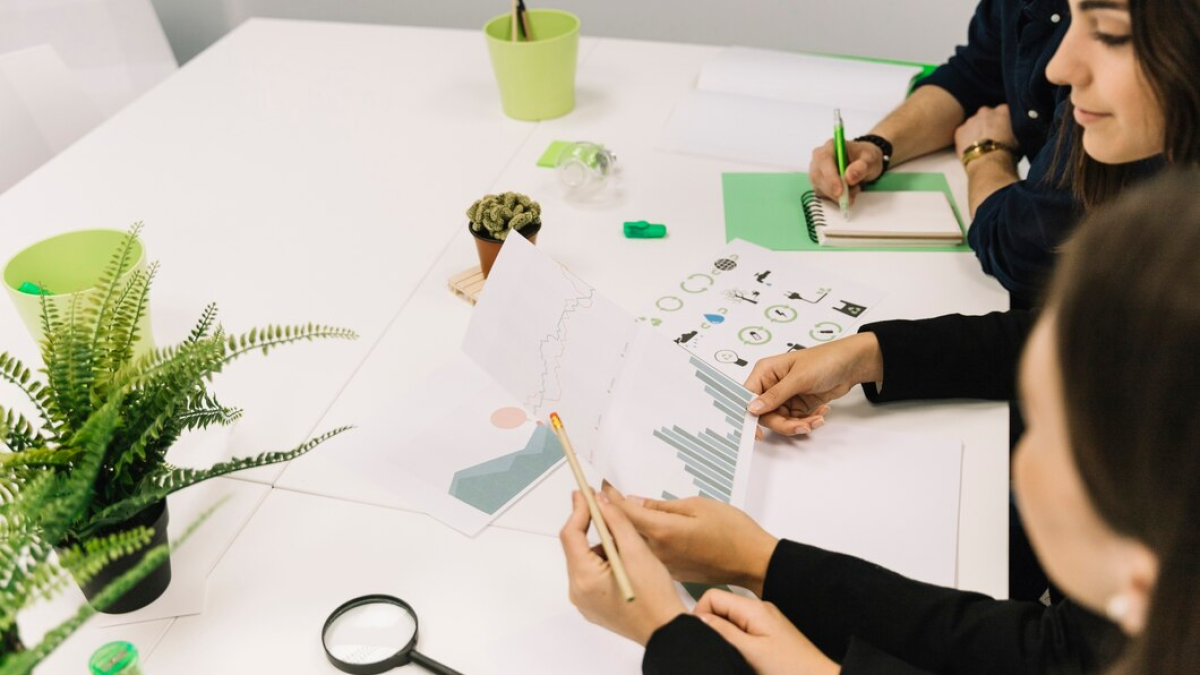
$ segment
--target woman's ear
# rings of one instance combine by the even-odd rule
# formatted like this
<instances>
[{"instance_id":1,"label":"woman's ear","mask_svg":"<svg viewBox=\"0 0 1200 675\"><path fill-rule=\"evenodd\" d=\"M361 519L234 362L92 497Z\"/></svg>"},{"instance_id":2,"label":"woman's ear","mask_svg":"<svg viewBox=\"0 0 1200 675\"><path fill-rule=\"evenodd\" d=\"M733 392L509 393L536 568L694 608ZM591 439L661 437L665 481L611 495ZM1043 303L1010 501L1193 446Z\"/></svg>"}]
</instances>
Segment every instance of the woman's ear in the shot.
<instances>
[{"instance_id":1,"label":"woman's ear","mask_svg":"<svg viewBox=\"0 0 1200 675\"><path fill-rule=\"evenodd\" d=\"M1118 554L1120 588L1107 600L1105 608L1108 618L1119 626L1127 635L1138 635L1144 630L1154 589L1157 581L1159 564L1158 557L1142 542L1126 538L1121 544L1122 549Z\"/></svg>"}]
</instances>

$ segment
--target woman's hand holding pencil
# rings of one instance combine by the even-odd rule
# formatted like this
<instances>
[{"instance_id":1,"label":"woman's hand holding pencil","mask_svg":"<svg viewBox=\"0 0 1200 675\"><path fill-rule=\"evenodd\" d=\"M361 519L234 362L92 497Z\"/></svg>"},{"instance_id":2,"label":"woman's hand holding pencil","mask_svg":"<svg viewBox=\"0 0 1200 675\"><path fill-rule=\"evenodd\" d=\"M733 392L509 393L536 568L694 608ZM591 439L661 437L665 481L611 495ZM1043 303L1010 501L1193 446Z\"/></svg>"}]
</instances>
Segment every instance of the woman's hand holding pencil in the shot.
<instances>
[{"instance_id":1,"label":"woman's hand holding pencil","mask_svg":"<svg viewBox=\"0 0 1200 675\"><path fill-rule=\"evenodd\" d=\"M636 600L628 603L618 585L613 569L600 546L593 548L588 544L587 533L591 518L588 504L581 492L575 491L573 495L573 510L560 535L566 559L570 588L570 600L587 620L641 644L645 645L656 630L686 611L666 567L655 556L624 513L609 502L607 496L600 492L594 493L601 516L606 523L636 592Z\"/></svg>"}]
</instances>

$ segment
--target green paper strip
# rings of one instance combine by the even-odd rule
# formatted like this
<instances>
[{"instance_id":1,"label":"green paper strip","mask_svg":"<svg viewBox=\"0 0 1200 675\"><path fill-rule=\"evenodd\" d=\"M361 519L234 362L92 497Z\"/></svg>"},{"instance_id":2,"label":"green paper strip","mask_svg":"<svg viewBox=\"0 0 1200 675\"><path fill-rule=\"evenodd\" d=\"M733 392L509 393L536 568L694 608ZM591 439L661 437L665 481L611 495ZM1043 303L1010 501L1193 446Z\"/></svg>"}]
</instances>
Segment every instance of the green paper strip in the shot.
<instances>
[{"instance_id":1,"label":"green paper strip","mask_svg":"<svg viewBox=\"0 0 1200 675\"><path fill-rule=\"evenodd\" d=\"M574 142L569 141L553 141L542 155L537 162L538 167L553 168L557 165L557 161L564 149Z\"/></svg>"}]
</instances>

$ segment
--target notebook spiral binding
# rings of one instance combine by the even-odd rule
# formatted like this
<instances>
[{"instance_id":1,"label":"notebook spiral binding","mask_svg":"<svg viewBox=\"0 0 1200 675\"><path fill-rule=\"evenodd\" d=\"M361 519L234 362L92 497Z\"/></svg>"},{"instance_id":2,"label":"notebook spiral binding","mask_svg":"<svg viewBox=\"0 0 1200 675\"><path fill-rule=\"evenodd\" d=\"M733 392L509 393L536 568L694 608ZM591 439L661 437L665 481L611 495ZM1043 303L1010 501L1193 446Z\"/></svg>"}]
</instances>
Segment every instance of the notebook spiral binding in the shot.
<instances>
[{"instance_id":1,"label":"notebook spiral binding","mask_svg":"<svg viewBox=\"0 0 1200 675\"><path fill-rule=\"evenodd\" d=\"M809 237L813 243L819 243L817 228L825 226L826 222L823 205L820 199L812 189L804 192L801 198L801 204Z\"/></svg>"}]
</instances>

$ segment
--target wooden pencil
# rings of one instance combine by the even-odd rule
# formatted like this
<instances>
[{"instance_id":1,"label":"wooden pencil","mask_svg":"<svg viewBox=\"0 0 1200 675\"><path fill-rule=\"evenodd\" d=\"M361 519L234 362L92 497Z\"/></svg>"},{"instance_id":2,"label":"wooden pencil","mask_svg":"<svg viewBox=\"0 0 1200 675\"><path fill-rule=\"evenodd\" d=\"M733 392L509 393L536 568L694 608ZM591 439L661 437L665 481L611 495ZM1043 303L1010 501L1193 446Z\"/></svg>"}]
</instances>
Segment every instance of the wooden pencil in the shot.
<instances>
[{"instance_id":1,"label":"wooden pencil","mask_svg":"<svg viewBox=\"0 0 1200 675\"><path fill-rule=\"evenodd\" d=\"M630 602L636 598L624 566L609 529L601 514L593 492L588 484L558 413L552 412L550 416L551 423L577 482L579 488L586 500L592 520L595 524L601 540L601 544L613 571L619 589L625 601Z\"/></svg>"},{"instance_id":2,"label":"wooden pencil","mask_svg":"<svg viewBox=\"0 0 1200 675\"><path fill-rule=\"evenodd\" d=\"M511 41L515 42L518 41L518 0L511 0Z\"/></svg>"}]
</instances>

